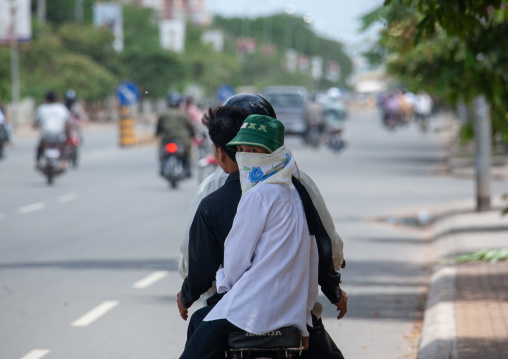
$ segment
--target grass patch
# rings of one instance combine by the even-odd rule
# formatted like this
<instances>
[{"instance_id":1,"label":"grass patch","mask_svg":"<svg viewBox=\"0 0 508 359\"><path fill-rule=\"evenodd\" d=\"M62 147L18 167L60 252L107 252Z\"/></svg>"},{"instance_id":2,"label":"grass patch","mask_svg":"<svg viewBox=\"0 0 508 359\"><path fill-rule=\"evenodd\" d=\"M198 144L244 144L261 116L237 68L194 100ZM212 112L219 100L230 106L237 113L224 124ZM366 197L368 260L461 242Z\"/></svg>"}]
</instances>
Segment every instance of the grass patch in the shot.
<instances>
[{"instance_id":1,"label":"grass patch","mask_svg":"<svg viewBox=\"0 0 508 359\"><path fill-rule=\"evenodd\" d=\"M508 248L503 248L501 249L485 249L475 252L473 252L461 255L454 258L454 262L474 262L478 261L485 262L490 262L494 263L499 261L508 260Z\"/></svg>"}]
</instances>

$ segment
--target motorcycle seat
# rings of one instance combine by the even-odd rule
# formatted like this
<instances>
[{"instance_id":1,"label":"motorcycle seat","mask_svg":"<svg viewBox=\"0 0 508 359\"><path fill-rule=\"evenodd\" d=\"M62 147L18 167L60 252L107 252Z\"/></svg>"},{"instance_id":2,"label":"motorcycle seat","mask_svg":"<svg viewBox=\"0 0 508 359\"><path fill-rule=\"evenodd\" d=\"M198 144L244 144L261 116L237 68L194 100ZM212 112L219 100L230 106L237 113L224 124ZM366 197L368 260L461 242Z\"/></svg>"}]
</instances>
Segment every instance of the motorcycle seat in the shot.
<instances>
[{"instance_id":1,"label":"motorcycle seat","mask_svg":"<svg viewBox=\"0 0 508 359\"><path fill-rule=\"evenodd\" d=\"M261 335L257 335L246 332L233 332L229 334L228 343L229 348L239 350L254 349L301 349L301 334L299 329L293 326L288 327L284 327Z\"/></svg>"}]
</instances>

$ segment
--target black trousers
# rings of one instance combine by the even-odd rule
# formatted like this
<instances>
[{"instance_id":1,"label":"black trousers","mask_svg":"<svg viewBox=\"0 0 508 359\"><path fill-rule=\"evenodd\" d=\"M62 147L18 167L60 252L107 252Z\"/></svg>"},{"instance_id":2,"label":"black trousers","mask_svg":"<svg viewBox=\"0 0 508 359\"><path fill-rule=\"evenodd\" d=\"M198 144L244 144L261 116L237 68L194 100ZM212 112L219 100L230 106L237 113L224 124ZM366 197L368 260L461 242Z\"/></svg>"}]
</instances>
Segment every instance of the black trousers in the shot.
<instances>
[{"instance_id":1,"label":"black trousers","mask_svg":"<svg viewBox=\"0 0 508 359\"><path fill-rule=\"evenodd\" d=\"M309 344L309 349L302 352L301 358L306 359L344 359L343 355L324 328L321 318L318 318L312 315L313 327L307 326L310 335ZM201 335L198 330L203 320L209 312L213 309L214 305L210 305L196 311L191 317L189 323L187 333L187 339L186 348L196 345L196 341L191 340L192 337ZM181 359L189 359L193 357L186 357L182 356ZM203 322L203 324L208 323L214 323L212 322ZM224 354L224 348L221 353ZM227 335L224 339L227 340Z\"/></svg>"},{"instance_id":2,"label":"black trousers","mask_svg":"<svg viewBox=\"0 0 508 359\"><path fill-rule=\"evenodd\" d=\"M185 349L180 358L181 359L224 359L229 333L240 331L242 330L225 319L219 319L221 320L207 321L203 321L196 329L193 336L187 341Z\"/></svg>"}]
</instances>

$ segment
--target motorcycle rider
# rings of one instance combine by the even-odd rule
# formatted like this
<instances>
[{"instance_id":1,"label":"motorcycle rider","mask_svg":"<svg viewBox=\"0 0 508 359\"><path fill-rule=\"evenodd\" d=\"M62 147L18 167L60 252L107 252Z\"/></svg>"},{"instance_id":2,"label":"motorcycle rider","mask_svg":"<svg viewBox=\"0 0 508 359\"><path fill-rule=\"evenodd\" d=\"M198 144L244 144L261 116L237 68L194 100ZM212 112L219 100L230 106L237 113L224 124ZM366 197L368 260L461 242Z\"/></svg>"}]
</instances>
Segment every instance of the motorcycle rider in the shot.
<instances>
[{"instance_id":1,"label":"motorcycle rider","mask_svg":"<svg viewBox=\"0 0 508 359\"><path fill-rule=\"evenodd\" d=\"M309 144L312 144L311 132L316 131L318 135L318 139L321 136L324 128L324 110L323 105L318 102L315 94L312 94L309 101L305 107L304 116L306 127L305 141Z\"/></svg>"},{"instance_id":2,"label":"motorcycle rider","mask_svg":"<svg viewBox=\"0 0 508 359\"><path fill-rule=\"evenodd\" d=\"M191 176L190 161L190 154L192 143L192 138L195 134L194 129L187 116L179 107L181 100L181 96L177 93L172 93L167 97L168 110L161 114L158 119L155 135L161 138L161 142L167 139L179 141L184 146L184 166L187 176ZM160 173L162 176L162 163L160 163Z\"/></svg>"},{"instance_id":3,"label":"motorcycle rider","mask_svg":"<svg viewBox=\"0 0 508 359\"><path fill-rule=\"evenodd\" d=\"M3 147L7 142L7 144L11 142L11 137L10 130L7 119L6 115L1 99L0 100L0 159L3 155Z\"/></svg>"},{"instance_id":4,"label":"motorcycle rider","mask_svg":"<svg viewBox=\"0 0 508 359\"><path fill-rule=\"evenodd\" d=\"M65 105L71 114L71 123L78 131L80 127L88 121L88 117L86 113L81 105L77 100L77 96L75 90L70 89L65 92Z\"/></svg>"},{"instance_id":5,"label":"motorcycle rider","mask_svg":"<svg viewBox=\"0 0 508 359\"><path fill-rule=\"evenodd\" d=\"M56 93L50 89L45 95L46 103L39 105L36 110L35 113L33 126L40 129L41 136L36 151L36 168L39 168L39 163L42 153L44 143L48 141L58 141L64 143L66 139L66 134L69 129L71 113L69 111L63 104L59 103ZM67 164L65 152L62 155L62 166L65 168Z\"/></svg>"},{"instance_id":6,"label":"motorcycle rider","mask_svg":"<svg viewBox=\"0 0 508 359\"><path fill-rule=\"evenodd\" d=\"M224 268L218 269L216 277L218 293L225 294L209 313L190 339L181 358L220 358L226 346L228 333L241 330L259 335L287 326L294 325L299 329L304 340L304 350L308 347L308 325L312 325L311 310L318 297L318 248L310 233L311 224L307 222L303 201L293 183L293 177L299 177L299 171L291 151L284 144L284 125L279 121L266 115L248 115L239 132L227 146L229 150L236 151L242 195L232 227L224 243Z\"/></svg>"},{"instance_id":7,"label":"motorcycle rider","mask_svg":"<svg viewBox=\"0 0 508 359\"><path fill-rule=\"evenodd\" d=\"M228 164L224 172L219 170L203 181L194 197L191 207L189 220L182 239L179 271L185 279L181 292L178 296L179 309L183 319L187 319L187 308L209 288L207 297L215 293L215 288L210 288L215 280L215 273L223 259L223 244L231 226L241 194L237 164L233 154L226 155L229 151L226 145L238 132L246 115L240 116L226 113L220 107L217 111L219 117L214 116L206 123L215 146L215 153L219 163ZM332 219L316 186L308 176L301 172L301 181L316 207L319 216L324 225L322 237L327 236L330 255L333 254L333 261L338 271L343 263L342 241L335 231ZM313 328L309 327L310 337L310 349L304 353L303 358L342 358L340 351L335 345L324 328L320 319L322 308L318 302L313 309ZM226 101L224 105L227 111L228 105L237 106L247 110L246 114L255 113L276 115L269 102L260 96L252 94L237 94ZM217 294L207 300L208 307L200 309L193 315L189 324L188 339L212 306L221 298ZM340 298L332 298L332 303L336 303L339 314L338 319L342 318L347 310L347 297L344 291L340 291ZM205 220L209 225L201 226L196 224L201 220ZM201 264L192 266L189 273L188 261ZM335 293L327 293L332 297Z\"/></svg>"}]
</instances>

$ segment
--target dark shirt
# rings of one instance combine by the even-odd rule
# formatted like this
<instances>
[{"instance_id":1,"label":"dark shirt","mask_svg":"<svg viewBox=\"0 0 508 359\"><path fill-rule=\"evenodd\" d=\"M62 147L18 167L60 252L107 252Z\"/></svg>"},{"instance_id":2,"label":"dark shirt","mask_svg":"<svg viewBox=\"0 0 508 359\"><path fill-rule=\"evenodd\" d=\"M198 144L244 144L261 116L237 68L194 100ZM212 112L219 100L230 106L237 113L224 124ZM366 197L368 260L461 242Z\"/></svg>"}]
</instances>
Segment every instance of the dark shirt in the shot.
<instances>
[{"instance_id":1,"label":"dark shirt","mask_svg":"<svg viewBox=\"0 0 508 359\"><path fill-rule=\"evenodd\" d=\"M224 243L232 227L242 193L238 171L229 175L224 185L220 188L203 199L198 208L189 232L189 273L182 286L181 296L183 305L188 308L204 293L212 286L217 271L223 263L224 249ZM307 191L294 177L293 182L301 198L309 228L309 233L315 235L319 254L318 282L324 295L333 303L339 302L340 296L340 274L336 272L333 265L331 240L326 231ZM220 300L220 296L209 303Z\"/></svg>"},{"instance_id":2,"label":"dark shirt","mask_svg":"<svg viewBox=\"0 0 508 359\"><path fill-rule=\"evenodd\" d=\"M181 293L182 303L187 308L212 286L215 279L216 272L223 262L224 250L224 243L232 227L242 193L238 171L229 175L224 185L206 197L200 202L189 232L189 266L188 277L184 280Z\"/></svg>"},{"instance_id":3,"label":"dark shirt","mask_svg":"<svg viewBox=\"0 0 508 359\"><path fill-rule=\"evenodd\" d=\"M163 139L172 139L181 141L187 152L191 150L191 140L194 135L194 130L192 125L188 119L186 114L178 109L170 108L159 116L156 131L156 135Z\"/></svg>"}]
</instances>

